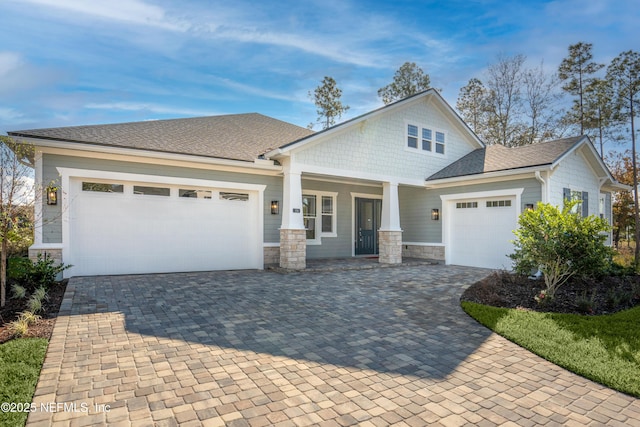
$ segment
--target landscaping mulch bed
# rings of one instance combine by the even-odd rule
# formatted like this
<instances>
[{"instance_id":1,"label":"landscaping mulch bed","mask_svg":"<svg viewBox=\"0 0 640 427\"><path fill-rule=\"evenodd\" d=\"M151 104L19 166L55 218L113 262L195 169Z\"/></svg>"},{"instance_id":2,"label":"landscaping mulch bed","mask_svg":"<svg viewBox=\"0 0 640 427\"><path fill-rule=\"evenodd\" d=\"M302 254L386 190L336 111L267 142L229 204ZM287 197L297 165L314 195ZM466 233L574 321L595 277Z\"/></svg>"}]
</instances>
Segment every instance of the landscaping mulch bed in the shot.
<instances>
[{"instance_id":1,"label":"landscaping mulch bed","mask_svg":"<svg viewBox=\"0 0 640 427\"><path fill-rule=\"evenodd\" d=\"M67 280L48 286L48 298L43 304L43 308L42 312L36 313L42 317L36 324L29 327L29 332L23 337L37 337L50 339L58 312L63 299L67 284ZM7 295L6 305L0 309L0 344L5 342L13 338L9 325L9 323L17 319L19 314L27 309L27 299L18 300L11 298L9 291ZM10 290L10 285L6 287Z\"/></svg>"},{"instance_id":2,"label":"landscaping mulch bed","mask_svg":"<svg viewBox=\"0 0 640 427\"><path fill-rule=\"evenodd\" d=\"M612 313L630 308L640 304L640 276L608 276L596 279L591 278L583 279L574 278L565 283L557 290L555 298L542 304L538 304L534 298L541 290L545 288L543 279L533 279L501 271L494 273L482 280L470 286L462 295L461 301L468 301L497 307L529 309L534 311L598 315Z\"/></svg>"}]
</instances>

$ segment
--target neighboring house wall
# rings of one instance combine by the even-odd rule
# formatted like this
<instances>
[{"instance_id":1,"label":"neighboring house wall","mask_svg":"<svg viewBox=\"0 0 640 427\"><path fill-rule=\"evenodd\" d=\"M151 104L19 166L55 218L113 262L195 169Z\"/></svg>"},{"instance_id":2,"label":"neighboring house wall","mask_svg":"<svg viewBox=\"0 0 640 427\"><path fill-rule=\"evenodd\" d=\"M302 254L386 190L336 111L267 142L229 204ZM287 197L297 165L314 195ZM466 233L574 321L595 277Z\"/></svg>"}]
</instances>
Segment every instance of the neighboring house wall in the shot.
<instances>
[{"instance_id":1,"label":"neighboring house wall","mask_svg":"<svg viewBox=\"0 0 640 427\"><path fill-rule=\"evenodd\" d=\"M515 188L524 188L521 198L521 212L527 204L535 204L541 200L541 184L534 178L466 185L439 189L424 189L412 187L399 187L400 219L404 242L442 243L442 218L438 221L431 220L431 209L437 208L442 215L442 202L439 196L453 194L483 192Z\"/></svg>"},{"instance_id":2,"label":"neighboring house wall","mask_svg":"<svg viewBox=\"0 0 640 427\"><path fill-rule=\"evenodd\" d=\"M352 205L353 203L352 193L365 195L382 196L382 190L381 186L369 186L311 180L302 178L302 185L303 192L308 191L330 192L337 193L337 216L336 221L337 233L337 237L321 237L320 244L307 244L306 249L306 256L308 259L337 257L348 257L352 256L353 244L353 233L354 221Z\"/></svg>"},{"instance_id":3,"label":"neighboring house wall","mask_svg":"<svg viewBox=\"0 0 640 427\"><path fill-rule=\"evenodd\" d=\"M43 154L43 181L45 185L51 181L59 181L58 167L98 170L175 177L179 177L266 185L264 196L264 242L279 242L279 229L281 221L281 214L273 216L270 212L270 200L277 200L282 202L282 178L277 176L257 175L201 169L196 169L140 163L86 158L82 157ZM61 202L54 206L47 206L44 199L43 204L43 243L62 243L62 227ZM66 188L60 191L67 192Z\"/></svg>"},{"instance_id":4,"label":"neighboring house wall","mask_svg":"<svg viewBox=\"0 0 640 427\"><path fill-rule=\"evenodd\" d=\"M319 137L317 141L294 151L293 158L303 171L306 165L345 171L372 174L382 177L396 177L414 181L421 181L478 147L463 133L460 125L453 122L446 117L451 113L446 114L434 103L421 99L402 108L391 110L386 114L372 117L356 126L350 126L341 131L330 135L325 138ZM434 131L434 139L436 130L445 132L445 155L407 148L407 123L428 127Z\"/></svg>"},{"instance_id":5,"label":"neighboring house wall","mask_svg":"<svg viewBox=\"0 0 640 427\"><path fill-rule=\"evenodd\" d=\"M560 162L556 169L550 177L550 203L562 207L563 205L563 189L568 188L573 191L588 192L589 195L588 208L589 215L599 215L599 200L600 190L599 181L595 173L578 149L570 154Z\"/></svg>"}]
</instances>

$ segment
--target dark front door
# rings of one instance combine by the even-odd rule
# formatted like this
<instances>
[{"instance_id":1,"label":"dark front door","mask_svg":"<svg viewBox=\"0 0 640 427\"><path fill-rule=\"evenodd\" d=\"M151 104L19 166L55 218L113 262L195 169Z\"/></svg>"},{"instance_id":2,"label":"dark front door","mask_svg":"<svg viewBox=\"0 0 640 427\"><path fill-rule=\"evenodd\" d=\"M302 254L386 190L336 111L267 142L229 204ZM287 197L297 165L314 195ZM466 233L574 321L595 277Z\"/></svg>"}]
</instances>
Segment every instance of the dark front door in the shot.
<instances>
[{"instance_id":1,"label":"dark front door","mask_svg":"<svg viewBox=\"0 0 640 427\"><path fill-rule=\"evenodd\" d=\"M355 228L356 232L355 241L355 255L374 254L378 254L378 246L377 231L380 225L381 215L381 200L375 199L355 198Z\"/></svg>"}]
</instances>

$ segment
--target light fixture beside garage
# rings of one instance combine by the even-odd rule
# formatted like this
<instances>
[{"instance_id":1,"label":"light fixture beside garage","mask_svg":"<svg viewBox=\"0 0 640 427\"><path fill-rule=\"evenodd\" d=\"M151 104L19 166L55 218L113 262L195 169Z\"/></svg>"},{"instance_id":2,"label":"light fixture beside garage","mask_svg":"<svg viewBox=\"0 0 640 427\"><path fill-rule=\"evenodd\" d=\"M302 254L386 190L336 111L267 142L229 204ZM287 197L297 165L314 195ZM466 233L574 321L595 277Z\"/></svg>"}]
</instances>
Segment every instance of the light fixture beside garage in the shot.
<instances>
[{"instance_id":1,"label":"light fixture beside garage","mask_svg":"<svg viewBox=\"0 0 640 427\"><path fill-rule=\"evenodd\" d=\"M46 188L47 201L47 205L57 205L57 187L54 186L50 186Z\"/></svg>"},{"instance_id":2,"label":"light fixture beside garage","mask_svg":"<svg viewBox=\"0 0 640 427\"><path fill-rule=\"evenodd\" d=\"M271 214L273 215L277 215L279 212L279 201L275 200L271 201Z\"/></svg>"},{"instance_id":3,"label":"light fixture beside garage","mask_svg":"<svg viewBox=\"0 0 640 427\"><path fill-rule=\"evenodd\" d=\"M435 208L431 210L431 219L435 221L438 221L439 219L439 209Z\"/></svg>"}]
</instances>

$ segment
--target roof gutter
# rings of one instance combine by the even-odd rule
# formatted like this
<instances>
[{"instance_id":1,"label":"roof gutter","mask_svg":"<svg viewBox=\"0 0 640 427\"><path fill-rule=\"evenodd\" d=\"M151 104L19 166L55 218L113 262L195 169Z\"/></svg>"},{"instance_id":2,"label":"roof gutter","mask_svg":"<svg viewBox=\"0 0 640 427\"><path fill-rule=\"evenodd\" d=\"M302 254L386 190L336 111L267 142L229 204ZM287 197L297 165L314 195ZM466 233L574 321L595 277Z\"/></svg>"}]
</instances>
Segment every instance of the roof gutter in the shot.
<instances>
[{"instance_id":1,"label":"roof gutter","mask_svg":"<svg viewBox=\"0 0 640 427\"><path fill-rule=\"evenodd\" d=\"M551 165L546 165L540 166L512 169L469 175L464 175L455 177L439 179L435 180L425 181L425 188L435 188L459 185L473 181L479 181L492 180L497 178L521 175L530 175L535 176L536 172L546 171L551 170Z\"/></svg>"},{"instance_id":2,"label":"roof gutter","mask_svg":"<svg viewBox=\"0 0 640 427\"><path fill-rule=\"evenodd\" d=\"M548 174L547 176L547 180L545 180L542 176L541 172L538 170L536 171L535 172L535 177L541 184L541 195L542 203L548 203L549 201L549 191L550 187L548 184Z\"/></svg>"},{"instance_id":3,"label":"roof gutter","mask_svg":"<svg viewBox=\"0 0 640 427\"><path fill-rule=\"evenodd\" d=\"M186 162L196 162L204 164L255 169L270 171L281 171L282 167L274 164L270 161L262 159L256 159L252 161L235 160L210 157L186 154L170 153L140 149L89 144L78 142L74 143L51 139L42 139L31 137L20 137L19 140L30 144L37 147L42 147L80 151L105 153L115 155L121 155L131 157L150 158Z\"/></svg>"}]
</instances>

